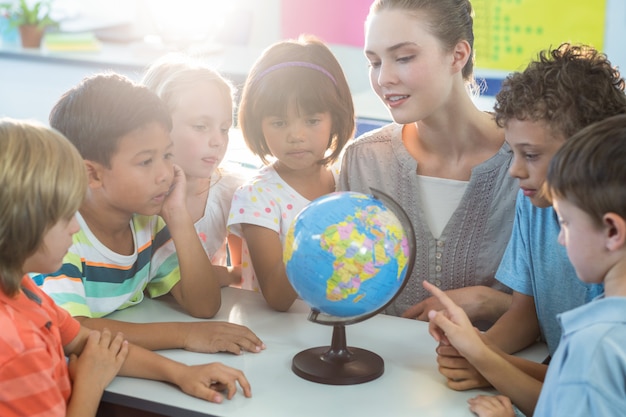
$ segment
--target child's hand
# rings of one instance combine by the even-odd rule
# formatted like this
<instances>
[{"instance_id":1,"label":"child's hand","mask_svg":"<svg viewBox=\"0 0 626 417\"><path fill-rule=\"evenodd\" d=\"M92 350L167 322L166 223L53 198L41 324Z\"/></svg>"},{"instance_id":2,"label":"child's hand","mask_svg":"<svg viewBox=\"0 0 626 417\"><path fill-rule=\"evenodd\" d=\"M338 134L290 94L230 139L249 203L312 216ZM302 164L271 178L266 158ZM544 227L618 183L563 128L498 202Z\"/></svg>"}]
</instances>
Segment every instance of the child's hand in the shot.
<instances>
[{"instance_id":1,"label":"child's hand","mask_svg":"<svg viewBox=\"0 0 626 417\"><path fill-rule=\"evenodd\" d=\"M117 374L124 362L128 353L128 343L120 332L113 339L110 331L105 328L102 332L91 330L80 356L71 353L68 366L71 378L74 383L87 384L91 387L96 387L103 391Z\"/></svg>"},{"instance_id":2,"label":"child's hand","mask_svg":"<svg viewBox=\"0 0 626 417\"><path fill-rule=\"evenodd\" d=\"M237 383L242 387L245 397L251 397L251 390L250 385L247 379L241 371L227 366L220 363L211 363L211 364L191 366L185 366L182 372L178 375L177 384L184 392L192 396L204 399L211 402L221 403L224 397L220 392L225 393L228 399L232 399L237 391Z\"/></svg>"},{"instance_id":3,"label":"child's hand","mask_svg":"<svg viewBox=\"0 0 626 417\"><path fill-rule=\"evenodd\" d=\"M160 214L167 224L176 219L177 214L183 210L186 214L186 179L184 171L177 165L173 163L174 175L170 190L163 204Z\"/></svg>"},{"instance_id":4,"label":"child's hand","mask_svg":"<svg viewBox=\"0 0 626 417\"><path fill-rule=\"evenodd\" d=\"M188 324L184 345L185 349L190 351L207 353L228 352L236 354L240 354L244 351L253 352L255 353L265 349L265 345L251 330L244 326L226 322L193 322Z\"/></svg>"},{"instance_id":5,"label":"child's hand","mask_svg":"<svg viewBox=\"0 0 626 417\"><path fill-rule=\"evenodd\" d=\"M480 395L468 400L469 407L471 411L480 417L514 417L515 413L511 402L509 398L501 395L495 396L490 396Z\"/></svg>"},{"instance_id":6,"label":"child's hand","mask_svg":"<svg viewBox=\"0 0 626 417\"><path fill-rule=\"evenodd\" d=\"M227 273L220 276L220 283L222 287L231 286L240 287L242 275L241 266L237 265L238 266L232 266L227 268Z\"/></svg>"},{"instance_id":7,"label":"child's hand","mask_svg":"<svg viewBox=\"0 0 626 417\"><path fill-rule=\"evenodd\" d=\"M491 387L491 385L473 365L456 350L453 346L440 344L436 350L437 356L438 370L443 376L447 378L447 386L452 389L462 391L471 389Z\"/></svg>"},{"instance_id":8,"label":"child's hand","mask_svg":"<svg viewBox=\"0 0 626 417\"><path fill-rule=\"evenodd\" d=\"M477 357L480 350L486 348L486 346L473 326L463 309L455 304L443 291L424 280L423 285L443 306L445 310L439 311L432 310L427 313L430 321L429 328L429 332L436 341L444 345L451 345L455 347L461 355L467 358Z\"/></svg>"},{"instance_id":9,"label":"child's hand","mask_svg":"<svg viewBox=\"0 0 626 417\"><path fill-rule=\"evenodd\" d=\"M510 304L510 296L488 287L482 286L471 286L444 291L445 293L452 301L463 309L472 321L484 319L487 320L495 320L500 317L497 313L503 314ZM437 297L429 297L410 307L402 313L402 317L428 321L428 312L432 310L442 310L443 306ZM485 317L487 312L496 311L497 317Z\"/></svg>"}]
</instances>

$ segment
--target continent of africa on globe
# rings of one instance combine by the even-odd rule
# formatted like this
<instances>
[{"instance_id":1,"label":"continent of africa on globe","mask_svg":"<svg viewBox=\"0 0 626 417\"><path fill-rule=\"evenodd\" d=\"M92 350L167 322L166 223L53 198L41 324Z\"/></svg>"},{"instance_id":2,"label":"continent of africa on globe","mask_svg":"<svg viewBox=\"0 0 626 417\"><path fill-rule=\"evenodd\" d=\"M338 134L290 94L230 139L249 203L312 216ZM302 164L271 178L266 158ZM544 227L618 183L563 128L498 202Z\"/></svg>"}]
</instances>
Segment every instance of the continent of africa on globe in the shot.
<instances>
[{"instance_id":1,"label":"continent of africa on globe","mask_svg":"<svg viewBox=\"0 0 626 417\"><path fill-rule=\"evenodd\" d=\"M288 278L298 295L313 308L325 314L343 318L361 316L376 312L387 304L402 287L407 270L410 254L409 243L402 224L396 215L378 199L369 195L353 192L336 192L316 199L304 208L294 220L287 234L284 249L284 260Z\"/></svg>"}]
</instances>

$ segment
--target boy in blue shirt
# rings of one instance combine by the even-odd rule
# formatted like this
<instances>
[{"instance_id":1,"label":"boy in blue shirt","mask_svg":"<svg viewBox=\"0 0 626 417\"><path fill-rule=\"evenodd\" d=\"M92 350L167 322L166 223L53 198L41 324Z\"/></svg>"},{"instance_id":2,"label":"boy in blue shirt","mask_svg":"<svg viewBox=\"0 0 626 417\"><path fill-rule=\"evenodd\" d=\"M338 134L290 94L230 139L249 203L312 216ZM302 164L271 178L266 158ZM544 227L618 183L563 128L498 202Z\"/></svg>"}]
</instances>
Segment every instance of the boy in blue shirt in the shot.
<instances>
[{"instance_id":1,"label":"boy in blue shirt","mask_svg":"<svg viewBox=\"0 0 626 417\"><path fill-rule=\"evenodd\" d=\"M563 247L555 241L560 227L544 186L546 171L551 158L567 139L588 125L617 114L626 113L626 98L623 81L617 69L613 68L605 55L590 47L565 44L554 50L541 54L539 60L530 64L526 70L509 78L508 84L498 96L495 109L497 122L505 128L505 137L515 153L510 174L519 180L520 191L517 199L515 220L512 235L495 277L514 291L511 308L486 332L490 341L511 354L530 345L539 337L546 341L550 354L554 354L560 338L560 328L556 319L556 315L590 301L603 291L601 286L585 284L579 281Z\"/></svg>"},{"instance_id":2,"label":"boy in blue shirt","mask_svg":"<svg viewBox=\"0 0 626 417\"><path fill-rule=\"evenodd\" d=\"M60 270L44 277L42 287L56 302L84 325L94 329L107 328L125 333L130 341L152 350L178 348L204 352L228 351L239 354L243 350L258 352L263 348L262 342L247 327L221 322L163 323L134 324L104 318L108 313L140 303L146 291L152 298L170 293L185 311L194 317L210 318L218 311L221 301L220 283L204 251L186 207L184 172L172 162L171 120L165 104L151 91L117 74L99 74L86 79L63 95L51 112L50 124L66 136L77 148L83 157L89 178L89 186L87 196L77 215L80 228ZM165 244L172 239L174 244Z\"/></svg>"},{"instance_id":3,"label":"boy in blue shirt","mask_svg":"<svg viewBox=\"0 0 626 417\"><path fill-rule=\"evenodd\" d=\"M521 372L485 344L472 326L464 312L437 288L425 282L424 286L442 302L446 311L429 313L431 334L440 343L452 345L488 378L499 378L505 373L518 379L518 389L510 394L510 399L503 396L479 396L469 401L471 410L479 416L514 416L511 400L527 414L537 417L622 416L626 407L626 163L626 115L618 115L589 126L570 138L558 151L551 162L547 176L548 189L561 226L557 241L565 247L576 273L581 281L588 284L604 284L604 296L557 316L564 331L543 384ZM541 393L535 408L534 404L539 389Z\"/></svg>"},{"instance_id":4,"label":"boy in blue shirt","mask_svg":"<svg viewBox=\"0 0 626 417\"><path fill-rule=\"evenodd\" d=\"M550 355L556 350L560 336L557 314L579 306L591 300L602 291L601 285L580 283L563 249L556 243L559 227L556 215L544 190L547 168L552 157L568 138L587 125L617 114L626 113L626 96L624 92L624 82L605 55L588 46L564 44L559 47L544 52L522 72L511 74L504 82L501 92L496 96L496 121L505 128L505 138L515 153L509 174L519 179L521 189L516 204L516 215L511 238L495 277L513 290L512 305L486 333L486 340L502 350L502 354L530 375L541 380L545 376L546 366L508 355L533 343L540 337L547 342ZM448 379L447 384L451 389L464 390L492 385L450 346L441 346L437 348L440 371Z\"/></svg>"}]
</instances>

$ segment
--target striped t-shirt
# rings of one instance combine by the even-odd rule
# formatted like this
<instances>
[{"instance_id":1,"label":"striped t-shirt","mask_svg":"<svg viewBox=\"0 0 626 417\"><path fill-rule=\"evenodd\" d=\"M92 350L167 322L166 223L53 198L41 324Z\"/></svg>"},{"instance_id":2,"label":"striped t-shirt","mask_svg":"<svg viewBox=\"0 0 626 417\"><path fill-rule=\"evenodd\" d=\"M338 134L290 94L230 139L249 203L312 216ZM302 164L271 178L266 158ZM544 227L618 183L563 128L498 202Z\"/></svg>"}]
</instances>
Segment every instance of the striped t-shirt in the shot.
<instances>
[{"instance_id":1,"label":"striped t-shirt","mask_svg":"<svg viewBox=\"0 0 626 417\"><path fill-rule=\"evenodd\" d=\"M64 258L64 262L60 270L52 274L35 278L50 297L73 316L81 316L93 318L103 317L115 311L135 305L143 300L145 289L152 298L168 293L180 278L179 264L174 245L165 245L171 238L169 231L159 216L133 215L130 224L133 234L135 249L134 254L127 256L113 252L99 241L89 229L83 218L77 213L80 229L73 237L73 244Z\"/></svg>"},{"instance_id":2,"label":"striped t-shirt","mask_svg":"<svg viewBox=\"0 0 626 417\"><path fill-rule=\"evenodd\" d=\"M8 297L0 290L0 416L7 417L27 416L58 417L66 415L67 402L71 392L71 384L63 348L77 336L81 325L64 310L60 308L26 276L22 280L22 289L16 297Z\"/></svg>"}]
</instances>

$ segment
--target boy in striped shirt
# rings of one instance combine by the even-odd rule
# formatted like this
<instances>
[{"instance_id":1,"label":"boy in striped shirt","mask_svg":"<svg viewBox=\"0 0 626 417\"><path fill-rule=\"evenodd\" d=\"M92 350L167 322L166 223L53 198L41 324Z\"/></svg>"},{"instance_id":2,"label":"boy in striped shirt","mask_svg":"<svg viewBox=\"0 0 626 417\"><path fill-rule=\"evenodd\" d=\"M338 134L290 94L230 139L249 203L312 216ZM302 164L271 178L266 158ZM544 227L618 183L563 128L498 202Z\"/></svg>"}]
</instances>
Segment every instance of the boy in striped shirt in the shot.
<instances>
[{"instance_id":1,"label":"boy in striped shirt","mask_svg":"<svg viewBox=\"0 0 626 417\"><path fill-rule=\"evenodd\" d=\"M178 348L204 352L228 351L239 354L243 350L258 352L265 346L247 327L221 322L149 323L143 324L121 322L104 318L110 313L140 303L146 293L155 298L170 293L186 312L195 317L209 318L217 313L221 302L220 282L204 252L186 207L184 172L172 163L171 119L167 108L154 93L122 76L115 74L99 74L87 78L63 95L51 112L50 124L66 136L78 149L84 160L89 179L88 194L77 215L80 230L76 235L60 270L43 278L42 287L56 302L85 325L95 329L107 328L125 333L131 342L152 350Z\"/></svg>"}]
</instances>

